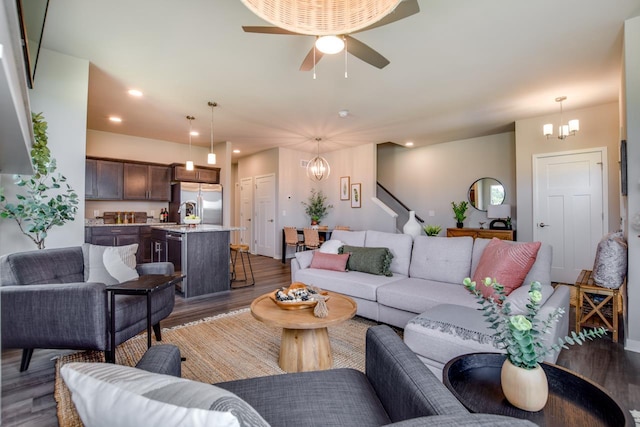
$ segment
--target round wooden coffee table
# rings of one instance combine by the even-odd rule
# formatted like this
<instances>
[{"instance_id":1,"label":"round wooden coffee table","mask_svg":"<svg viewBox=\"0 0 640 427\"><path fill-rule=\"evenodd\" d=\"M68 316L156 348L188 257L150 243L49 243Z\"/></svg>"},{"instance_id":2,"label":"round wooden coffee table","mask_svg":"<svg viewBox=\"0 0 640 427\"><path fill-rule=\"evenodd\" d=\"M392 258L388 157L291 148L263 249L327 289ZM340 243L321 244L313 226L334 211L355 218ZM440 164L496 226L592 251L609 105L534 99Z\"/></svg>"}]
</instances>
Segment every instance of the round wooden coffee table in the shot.
<instances>
[{"instance_id":1,"label":"round wooden coffee table","mask_svg":"<svg viewBox=\"0 0 640 427\"><path fill-rule=\"evenodd\" d=\"M335 293L329 292L330 299L326 302L330 313L324 318L315 317L312 308L293 310L280 309L267 294L263 295L254 300L251 305L251 313L258 320L268 325L283 328L282 332L279 359L279 365L285 372L296 372L331 369L333 362L332 354L327 327L340 323L351 318L355 315L357 307L355 301L348 297Z\"/></svg>"}]
</instances>

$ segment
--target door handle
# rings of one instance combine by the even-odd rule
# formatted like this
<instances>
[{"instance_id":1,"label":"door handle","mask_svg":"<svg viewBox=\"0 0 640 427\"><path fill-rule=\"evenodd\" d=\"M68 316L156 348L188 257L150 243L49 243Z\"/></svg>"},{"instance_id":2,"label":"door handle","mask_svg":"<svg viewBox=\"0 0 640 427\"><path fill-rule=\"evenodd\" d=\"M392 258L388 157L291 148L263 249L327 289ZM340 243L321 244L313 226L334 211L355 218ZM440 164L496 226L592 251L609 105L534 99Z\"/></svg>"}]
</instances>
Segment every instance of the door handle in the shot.
<instances>
[{"instance_id":1,"label":"door handle","mask_svg":"<svg viewBox=\"0 0 640 427\"><path fill-rule=\"evenodd\" d=\"M541 228L547 227L551 225L543 223L542 223L540 223L537 225Z\"/></svg>"},{"instance_id":2,"label":"door handle","mask_svg":"<svg viewBox=\"0 0 640 427\"><path fill-rule=\"evenodd\" d=\"M249 218L246 220L250 222L251 220L251 218Z\"/></svg>"},{"instance_id":3,"label":"door handle","mask_svg":"<svg viewBox=\"0 0 640 427\"><path fill-rule=\"evenodd\" d=\"M273 223L274 221L274 219L270 219L267 221Z\"/></svg>"}]
</instances>

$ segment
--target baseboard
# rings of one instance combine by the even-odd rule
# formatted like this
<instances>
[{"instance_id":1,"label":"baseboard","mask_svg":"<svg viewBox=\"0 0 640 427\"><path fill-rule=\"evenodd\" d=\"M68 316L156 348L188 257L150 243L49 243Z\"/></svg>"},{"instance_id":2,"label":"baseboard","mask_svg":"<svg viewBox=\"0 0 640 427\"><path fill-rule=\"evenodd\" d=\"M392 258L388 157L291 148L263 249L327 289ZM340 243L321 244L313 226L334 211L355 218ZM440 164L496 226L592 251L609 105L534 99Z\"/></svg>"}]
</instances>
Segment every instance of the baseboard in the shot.
<instances>
[{"instance_id":1,"label":"baseboard","mask_svg":"<svg viewBox=\"0 0 640 427\"><path fill-rule=\"evenodd\" d=\"M625 350L631 351L635 352L640 353L640 341L636 340L625 339Z\"/></svg>"}]
</instances>

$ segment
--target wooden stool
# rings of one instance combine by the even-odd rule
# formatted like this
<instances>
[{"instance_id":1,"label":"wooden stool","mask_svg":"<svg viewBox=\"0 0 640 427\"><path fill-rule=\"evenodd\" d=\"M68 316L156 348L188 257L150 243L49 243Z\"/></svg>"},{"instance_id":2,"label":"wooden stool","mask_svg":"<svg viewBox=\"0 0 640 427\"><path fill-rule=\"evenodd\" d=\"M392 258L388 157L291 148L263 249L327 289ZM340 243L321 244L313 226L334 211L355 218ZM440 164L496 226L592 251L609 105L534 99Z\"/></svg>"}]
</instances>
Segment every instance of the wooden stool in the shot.
<instances>
[{"instance_id":1,"label":"wooden stool","mask_svg":"<svg viewBox=\"0 0 640 427\"><path fill-rule=\"evenodd\" d=\"M231 275L231 288L240 288L254 285L255 281L252 269L249 252L249 245L243 244L230 244L232 268ZM237 279L236 267L238 254L240 255L244 277L244 279ZM245 255L248 263L251 280L250 282L248 279L245 262Z\"/></svg>"},{"instance_id":2,"label":"wooden stool","mask_svg":"<svg viewBox=\"0 0 640 427\"><path fill-rule=\"evenodd\" d=\"M579 333L582 327L606 327L612 334L613 342L618 342L618 317L621 312L620 293L620 289L610 289L596 285L591 277L592 271L588 270L582 270L575 284L576 286L577 303L576 310L576 329ZM610 301L611 313L605 312L605 309L609 309L608 302Z\"/></svg>"}]
</instances>

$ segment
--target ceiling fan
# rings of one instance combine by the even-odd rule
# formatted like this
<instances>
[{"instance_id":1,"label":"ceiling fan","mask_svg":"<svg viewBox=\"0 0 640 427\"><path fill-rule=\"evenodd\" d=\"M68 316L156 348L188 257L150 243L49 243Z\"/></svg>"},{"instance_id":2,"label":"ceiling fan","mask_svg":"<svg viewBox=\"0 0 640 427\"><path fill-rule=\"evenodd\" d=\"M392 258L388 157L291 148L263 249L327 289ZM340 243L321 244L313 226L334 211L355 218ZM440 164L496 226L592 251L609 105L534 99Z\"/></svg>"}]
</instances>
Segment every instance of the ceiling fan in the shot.
<instances>
[{"instance_id":1,"label":"ceiling fan","mask_svg":"<svg viewBox=\"0 0 640 427\"><path fill-rule=\"evenodd\" d=\"M343 40L346 46L348 52L361 60L380 69L382 69L391 62L372 48L348 34L336 35ZM362 29L352 32L356 33L368 30L389 24L405 18L417 13L420 11L417 0L405 0L398 4L394 11L390 13L380 20ZM293 35L308 35L273 26L244 26L242 27L245 32L268 34ZM324 55L322 51L318 50L314 44L304 59L300 67L300 71L311 71Z\"/></svg>"}]
</instances>

